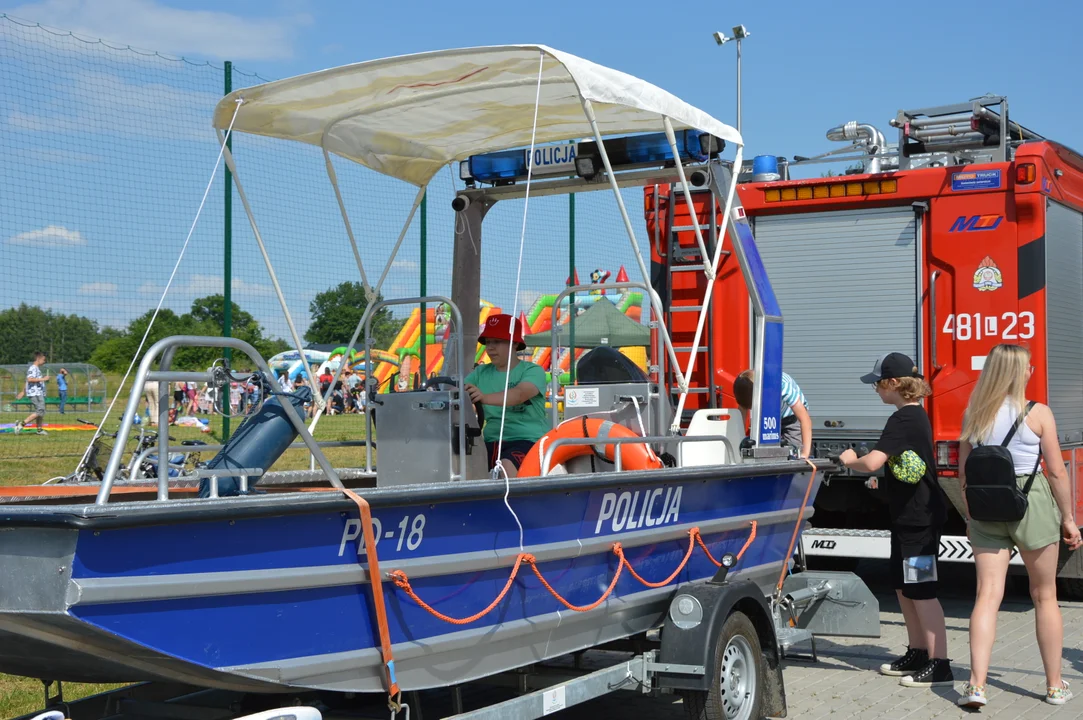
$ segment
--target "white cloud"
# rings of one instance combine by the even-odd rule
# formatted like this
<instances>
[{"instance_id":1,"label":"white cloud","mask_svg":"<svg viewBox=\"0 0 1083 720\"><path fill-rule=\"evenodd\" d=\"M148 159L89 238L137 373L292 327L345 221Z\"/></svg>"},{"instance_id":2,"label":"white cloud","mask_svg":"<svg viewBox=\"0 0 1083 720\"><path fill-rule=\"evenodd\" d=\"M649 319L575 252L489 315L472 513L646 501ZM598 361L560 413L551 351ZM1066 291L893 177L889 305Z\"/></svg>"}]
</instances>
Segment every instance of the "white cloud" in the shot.
<instances>
[{"instance_id":1,"label":"white cloud","mask_svg":"<svg viewBox=\"0 0 1083 720\"><path fill-rule=\"evenodd\" d=\"M533 290L523 290L519 291L518 308L521 311L528 311L534 304L544 293Z\"/></svg>"},{"instance_id":2,"label":"white cloud","mask_svg":"<svg viewBox=\"0 0 1083 720\"><path fill-rule=\"evenodd\" d=\"M13 149L11 153L14 156L38 162L44 162L60 164L85 163L92 163L99 162L105 159L102 155L58 149L39 147L23 147Z\"/></svg>"},{"instance_id":3,"label":"white cloud","mask_svg":"<svg viewBox=\"0 0 1083 720\"><path fill-rule=\"evenodd\" d=\"M68 30L87 39L104 39L114 46L130 45L169 54L197 56L237 60L275 60L293 58L296 28L313 23L311 16L304 14L262 18L244 17L226 12L168 7L154 0L42 0L11 8L8 12L13 16Z\"/></svg>"},{"instance_id":4,"label":"white cloud","mask_svg":"<svg viewBox=\"0 0 1083 720\"><path fill-rule=\"evenodd\" d=\"M175 283L170 290L170 298L175 299L182 296L200 297L222 293L223 285L223 278L219 275L211 275L197 274L190 277L186 283ZM239 278L234 278L232 284L232 290L235 302L238 296L268 296L273 295L273 288L269 285L249 282ZM160 296L165 286L146 281L136 290L141 295Z\"/></svg>"},{"instance_id":5,"label":"white cloud","mask_svg":"<svg viewBox=\"0 0 1083 720\"><path fill-rule=\"evenodd\" d=\"M197 295L217 294L222 292L223 282L221 276L196 274L192 276L185 289ZM245 281L240 278L232 278L232 291L233 295L264 296L273 295L273 288L269 285Z\"/></svg>"},{"instance_id":6,"label":"white cloud","mask_svg":"<svg viewBox=\"0 0 1083 720\"><path fill-rule=\"evenodd\" d=\"M207 119L208 114L220 98L214 92L202 92L174 87L161 83L135 83L119 75L83 73L76 73L54 87L55 97L34 105L28 112L17 107L8 112L6 123L13 128L32 132L85 134L94 133L203 141L215 144L214 133Z\"/></svg>"},{"instance_id":7,"label":"white cloud","mask_svg":"<svg viewBox=\"0 0 1083 720\"><path fill-rule=\"evenodd\" d=\"M418 291L417 285L399 282L390 282L382 288L382 294L385 299L403 298L416 296ZM391 311L396 311L401 307L407 306L393 306Z\"/></svg>"},{"instance_id":8,"label":"white cloud","mask_svg":"<svg viewBox=\"0 0 1083 720\"><path fill-rule=\"evenodd\" d=\"M51 246L66 247L86 244L86 238L78 230L70 230L63 226L55 225L49 225L41 229L23 232L8 238L7 243L14 245L37 246Z\"/></svg>"},{"instance_id":9,"label":"white cloud","mask_svg":"<svg viewBox=\"0 0 1083 720\"><path fill-rule=\"evenodd\" d=\"M222 276L208 275L201 275L197 274L192 276L187 284L182 287L176 287L177 290L186 290L199 296L214 294L221 294L223 291L223 280ZM233 279L233 289L236 291L238 280Z\"/></svg>"},{"instance_id":10,"label":"white cloud","mask_svg":"<svg viewBox=\"0 0 1083 720\"><path fill-rule=\"evenodd\" d=\"M107 282L83 283L78 289L78 294L83 295L116 296L118 289L118 284Z\"/></svg>"},{"instance_id":11,"label":"white cloud","mask_svg":"<svg viewBox=\"0 0 1083 720\"><path fill-rule=\"evenodd\" d=\"M392 264L392 269L405 270L416 270L420 267L417 261L408 259L397 259Z\"/></svg>"}]
</instances>

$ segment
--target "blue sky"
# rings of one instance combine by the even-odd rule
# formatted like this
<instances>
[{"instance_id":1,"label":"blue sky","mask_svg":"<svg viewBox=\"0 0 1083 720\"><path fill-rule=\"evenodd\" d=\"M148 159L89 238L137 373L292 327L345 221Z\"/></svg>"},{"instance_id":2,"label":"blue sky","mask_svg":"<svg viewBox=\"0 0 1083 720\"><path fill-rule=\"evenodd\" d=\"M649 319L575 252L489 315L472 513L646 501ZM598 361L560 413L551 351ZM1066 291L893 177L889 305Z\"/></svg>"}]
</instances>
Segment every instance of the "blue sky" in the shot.
<instances>
[{"instance_id":1,"label":"blue sky","mask_svg":"<svg viewBox=\"0 0 1083 720\"><path fill-rule=\"evenodd\" d=\"M81 35L219 65L228 58L241 70L277 78L367 59L449 47L524 42L545 43L654 82L727 122L735 122L734 45L716 46L710 34L743 22L752 34L744 44L744 132L749 154L810 155L832 149L823 132L850 119L875 124L895 139L887 122L898 110L961 101L988 92L1008 95L1014 120L1070 146L1083 149L1078 71L1083 55L1077 36L1083 6L1070 2L896 3L788 2L733 4L683 4L666 8L655 2L549 2L533 13L525 3L268 1L46 0L22 3L0 2L0 12ZM220 89L221 71L94 46L0 21L0 204L0 263L8 277L0 285L0 307L23 301L86 314L106 324L120 324L154 304L182 242L214 162L215 146L206 121ZM238 138L238 163L302 331L311 294L357 274L317 153ZM338 165L371 276L396 233L414 191L342 164ZM540 292L556 292L566 276L566 200L533 204L520 302L527 304ZM167 305L183 311L192 298L221 288L221 185L215 186ZM579 209L580 276L632 262L610 199L590 198ZM235 297L276 335L286 332L239 204L235 208ZM501 249L486 259L487 296L506 306L512 304L521 207L509 204L491 217L485 229ZM430 193L430 291L448 292L451 179L441 177ZM388 294L411 293L417 288L416 224L386 287Z\"/></svg>"}]
</instances>

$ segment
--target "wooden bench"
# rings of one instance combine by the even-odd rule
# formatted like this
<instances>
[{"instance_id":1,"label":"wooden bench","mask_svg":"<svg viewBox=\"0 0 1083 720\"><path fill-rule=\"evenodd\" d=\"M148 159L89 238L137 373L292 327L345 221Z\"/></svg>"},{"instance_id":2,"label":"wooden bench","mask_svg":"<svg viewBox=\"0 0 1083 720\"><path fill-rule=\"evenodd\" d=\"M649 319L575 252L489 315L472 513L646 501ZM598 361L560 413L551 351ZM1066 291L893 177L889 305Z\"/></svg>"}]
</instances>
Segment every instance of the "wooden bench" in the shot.
<instances>
[{"instance_id":1,"label":"wooden bench","mask_svg":"<svg viewBox=\"0 0 1083 720\"><path fill-rule=\"evenodd\" d=\"M80 405L101 404L104 398L100 396L69 396L64 403L67 405ZM18 406L30 406L31 400L27 397L14 401L11 405ZM59 406L60 402L59 397L46 397L45 401L47 406L52 405Z\"/></svg>"}]
</instances>

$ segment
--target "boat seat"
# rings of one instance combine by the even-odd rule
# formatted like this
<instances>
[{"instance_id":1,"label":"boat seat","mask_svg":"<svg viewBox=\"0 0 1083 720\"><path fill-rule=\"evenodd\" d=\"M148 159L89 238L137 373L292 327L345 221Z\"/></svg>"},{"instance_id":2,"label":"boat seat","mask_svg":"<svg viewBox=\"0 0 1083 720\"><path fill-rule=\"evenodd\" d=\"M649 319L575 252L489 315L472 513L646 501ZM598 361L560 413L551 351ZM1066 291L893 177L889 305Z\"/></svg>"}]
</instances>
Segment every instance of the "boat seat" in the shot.
<instances>
[{"instance_id":1,"label":"boat seat","mask_svg":"<svg viewBox=\"0 0 1083 720\"><path fill-rule=\"evenodd\" d=\"M719 436L726 439L722 440L682 443L683 467L728 464L740 463L739 446L745 436L743 420L740 411L735 409L700 409L694 413L686 433L686 437Z\"/></svg>"}]
</instances>

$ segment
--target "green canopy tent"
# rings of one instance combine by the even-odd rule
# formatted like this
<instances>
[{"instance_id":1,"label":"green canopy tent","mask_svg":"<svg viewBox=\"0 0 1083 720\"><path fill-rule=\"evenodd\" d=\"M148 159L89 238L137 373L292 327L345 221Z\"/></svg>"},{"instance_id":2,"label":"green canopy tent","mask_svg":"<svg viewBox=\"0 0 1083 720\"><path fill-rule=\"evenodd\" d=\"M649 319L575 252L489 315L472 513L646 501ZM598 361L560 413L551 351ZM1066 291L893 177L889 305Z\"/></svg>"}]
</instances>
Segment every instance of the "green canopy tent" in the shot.
<instances>
[{"instance_id":1,"label":"green canopy tent","mask_svg":"<svg viewBox=\"0 0 1083 720\"><path fill-rule=\"evenodd\" d=\"M584 312L556 329L558 346L565 347L570 345L571 334L569 326L574 323L574 340L576 348L592 348L601 346L620 347L650 346L650 328L630 318L620 311L610 300L602 297ZM524 338L528 347L550 347L552 343L552 329L544 332L528 335Z\"/></svg>"}]
</instances>

